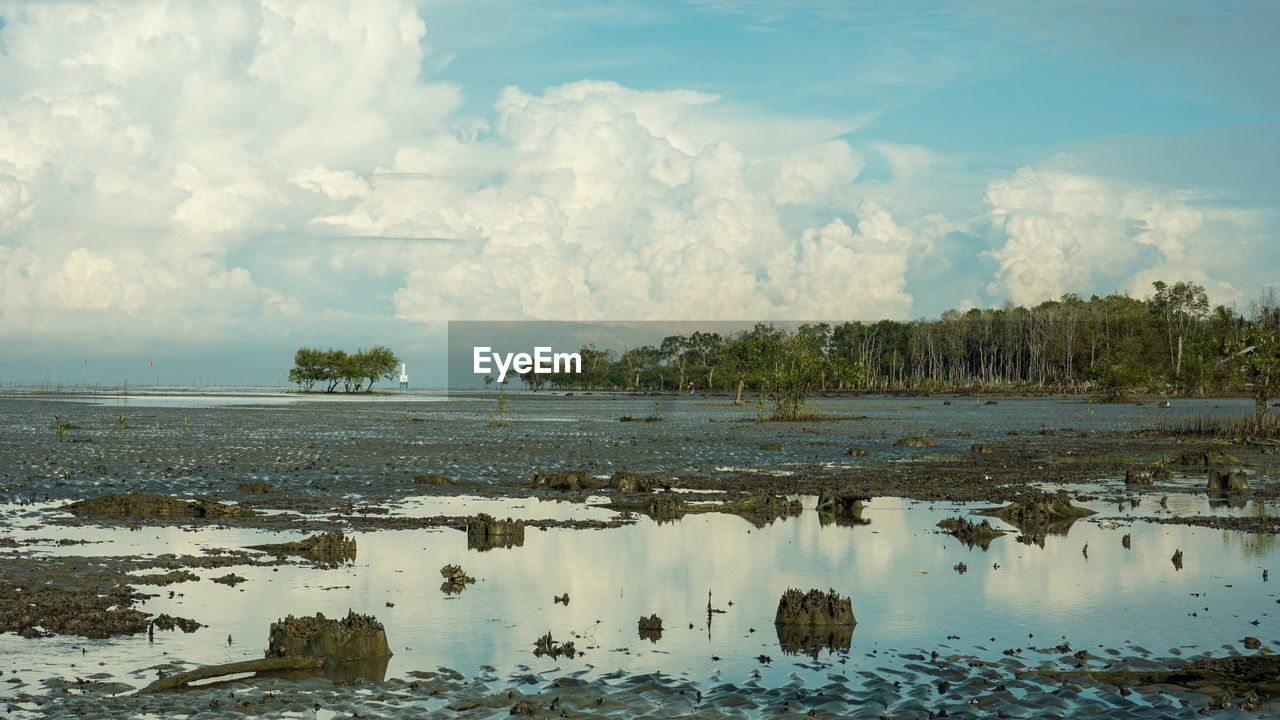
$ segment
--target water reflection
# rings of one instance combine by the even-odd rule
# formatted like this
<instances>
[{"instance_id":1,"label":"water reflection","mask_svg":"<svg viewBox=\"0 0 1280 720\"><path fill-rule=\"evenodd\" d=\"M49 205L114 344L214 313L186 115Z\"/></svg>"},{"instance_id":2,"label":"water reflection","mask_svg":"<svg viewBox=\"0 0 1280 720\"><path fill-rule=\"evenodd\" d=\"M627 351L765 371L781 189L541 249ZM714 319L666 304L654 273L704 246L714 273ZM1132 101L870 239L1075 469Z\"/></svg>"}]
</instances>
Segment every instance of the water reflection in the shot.
<instances>
[{"instance_id":1,"label":"water reflection","mask_svg":"<svg viewBox=\"0 0 1280 720\"><path fill-rule=\"evenodd\" d=\"M1216 510L1225 508L1244 509L1249 503L1249 497L1247 493L1235 492L1224 490L1213 490L1208 492L1208 502L1210 508Z\"/></svg>"},{"instance_id":2,"label":"water reflection","mask_svg":"<svg viewBox=\"0 0 1280 720\"><path fill-rule=\"evenodd\" d=\"M846 653L850 650L854 626L816 628L793 625L775 624L779 647L784 654L793 655L806 655L816 660L824 650L831 654Z\"/></svg>"},{"instance_id":3,"label":"water reflection","mask_svg":"<svg viewBox=\"0 0 1280 720\"><path fill-rule=\"evenodd\" d=\"M174 658L205 665L261 657L260 644L213 642L220 637L259 638L282 613L342 615L350 608L383 621L395 655L382 671L393 678L444 665L471 675L489 666L504 674L526 665L536 673L554 668L590 674L660 671L736 683L761 672L763 682L787 682L790 675L822 685L826 677L808 662L816 654L850 652L853 637L839 628L767 631L786 588L831 588L853 599L860 647L881 649L879 663L894 664L886 651L941 647L1000 661L1002 650L1028 637L1067 638L1073 647L1115 647L1126 640L1159 653L1176 646L1212 649L1250 632L1241 621L1274 614L1275 598L1261 582L1259 566L1278 557L1274 537L1248 536L1207 528L1087 519L1057 527L1072 538L1046 532L1044 550L998 539L986 554L938 538L936 523L976 509L961 503L920 503L879 497L860 512L872 526L857 532L823 520L810 496L802 515L758 529L735 517L702 512L665 526L646 519L620 529L531 532L502 552L474 552L471 534L446 527L357 533L360 551L356 563L332 568L236 566L249 581L231 588L208 581L230 570L193 568L202 579L145 602L145 611L193 618L209 626L191 634L157 632L153 645L143 636L97 641L61 637L38 642L0 635L0 662L29 676L58 675L73 679L90 663L131 684L146 684L155 674L128 675ZM243 547L282 538L233 529L148 528L146 532L91 528L48 527L5 532L19 541L38 536L53 540L38 552L129 556ZM550 631L587 654L570 660L533 657L533 642ZM441 564L460 563L477 582L450 599L438 591ZM638 638L637 618L656 612L666 621L660 643ZM802 660L762 666L754 657L779 653ZM101 540L89 546L57 546L62 537ZM1169 560L1177 548L1185 552L1183 569L1175 572ZM707 615L707 590L714 591L715 616ZM1110 503L1090 506L1110 513ZM1088 559L1079 551L1090 542Z\"/></svg>"}]
</instances>

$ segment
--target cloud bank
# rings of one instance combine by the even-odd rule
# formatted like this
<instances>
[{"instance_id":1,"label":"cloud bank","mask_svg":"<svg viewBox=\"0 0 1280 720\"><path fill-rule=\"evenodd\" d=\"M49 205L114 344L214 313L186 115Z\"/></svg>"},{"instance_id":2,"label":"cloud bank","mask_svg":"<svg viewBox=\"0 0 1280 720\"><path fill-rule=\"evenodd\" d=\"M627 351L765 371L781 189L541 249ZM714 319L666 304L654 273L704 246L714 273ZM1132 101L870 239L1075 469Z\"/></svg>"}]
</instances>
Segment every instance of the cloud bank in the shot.
<instances>
[{"instance_id":1,"label":"cloud bank","mask_svg":"<svg viewBox=\"0 0 1280 720\"><path fill-rule=\"evenodd\" d=\"M482 118L459 114L464 89L432 73L430 24L411 2L325 2L229 0L217 3L0 3L0 337L107 342L243 336L367 319L424 324L453 319L699 319L904 318L944 308L918 308L911 287L932 282L919 259L942 248L987 268L986 284L962 296L1031 303L1066 292L1143 290L1156 276L1207 282L1218 300L1235 300L1244 286L1227 271L1267 239L1260 216L1179 193L1056 168L1051 162L967 185L955 203L973 211L950 219L918 204L948 166L926 147L862 139L869 119L769 113L691 89L640 90L605 80L577 80L543 89L506 88ZM864 179L870 154L888 159L893 182Z\"/></svg>"}]
</instances>

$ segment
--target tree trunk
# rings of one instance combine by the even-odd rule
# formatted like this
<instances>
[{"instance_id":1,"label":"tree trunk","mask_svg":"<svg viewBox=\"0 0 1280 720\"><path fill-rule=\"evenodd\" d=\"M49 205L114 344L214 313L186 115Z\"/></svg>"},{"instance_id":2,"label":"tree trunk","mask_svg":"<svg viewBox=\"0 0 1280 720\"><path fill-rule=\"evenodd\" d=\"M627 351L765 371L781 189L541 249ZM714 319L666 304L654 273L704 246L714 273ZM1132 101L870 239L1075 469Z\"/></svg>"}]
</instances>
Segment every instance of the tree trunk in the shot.
<instances>
[{"instance_id":1,"label":"tree trunk","mask_svg":"<svg viewBox=\"0 0 1280 720\"><path fill-rule=\"evenodd\" d=\"M1181 376L1180 367L1183 354L1183 336L1179 334L1177 344L1177 351L1175 365L1175 377L1180 378Z\"/></svg>"},{"instance_id":2,"label":"tree trunk","mask_svg":"<svg viewBox=\"0 0 1280 720\"><path fill-rule=\"evenodd\" d=\"M306 656L288 656L256 659L200 668L164 677L139 690L139 695L181 687L196 681L249 672L270 672L288 670L314 669L323 667L325 662L323 658Z\"/></svg>"},{"instance_id":3,"label":"tree trunk","mask_svg":"<svg viewBox=\"0 0 1280 720\"><path fill-rule=\"evenodd\" d=\"M739 406L743 404L743 399L742 397L743 393L745 373L740 371L738 374L736 397L734 403L735 406Z\"/></svg>"}]
</instances>

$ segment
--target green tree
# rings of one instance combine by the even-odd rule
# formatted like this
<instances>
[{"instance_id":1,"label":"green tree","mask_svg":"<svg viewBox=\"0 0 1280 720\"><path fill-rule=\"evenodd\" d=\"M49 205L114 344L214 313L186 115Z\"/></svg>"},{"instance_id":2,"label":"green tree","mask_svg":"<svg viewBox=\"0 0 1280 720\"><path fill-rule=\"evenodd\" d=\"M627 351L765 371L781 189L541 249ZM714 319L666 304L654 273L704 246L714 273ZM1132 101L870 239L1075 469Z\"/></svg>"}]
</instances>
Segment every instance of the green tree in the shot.
<instances>
[{"instance_id":1,"label":"green tree","mask_svg":"<svg viewBox=\"0 0 1280 720\"><path fill-rule=\"evenodd\" d=\"M294 366L289 372L289 381L296 384L304 391L310 391L316 383L325 379L327 359L324 351L313 348L301 347L295 354L295 361Z\"/></svg>"},{"instance_id":2,"label":"green tree","mask_svg":"<svg viewBox=\"0 0 1280 720\"><path fill-rule=\"evenodd\" d=\"M356 354L355 360L361 379L367 381L366 391L371 390L373 384L380 379L392 380L396 375L396 371L400 363L399 357L390 349L381 345L376 345L368 351L361 351Z\"/></svg>"},{"instance_id":3,"label":"green tree","mask_svg":"<svg viewBox=\"0 0 1280 720\"><path fill-rule=\"evenodd\" d=\"M786 341L768 382L769 393L774 407L772 418L780 420L798 420L806 417L807 398L819 388L822 381L823 359L803 337L791 337Z\"/></svg>"},{"instance_id":4,"label":"green tree","mask_svg":"<svg viewBox=\"0 0 1280 720\"><path fill-rule=\"evenodd\" d=\"M1193 283L1179 282L1171 286L1160 280L1152 284L1156 291L1150 301L1153 310L1162 321L1168 341L1174 378L1180 378L1185 338L1196 326L1208 316L1209 306L1208 298L1204 288Z\"/></svg>"},{"instance_id":5,"label":"green tree","mask_svg":"<svg viewBox=\"0 0 1280 720\"><path fill-rule=\"evenodd\" d=\"M752 330L737 334L728 341L725 348L725 355L731 368L737 376L734 406L743 405L743 389L748 376L763 372L776 357L785 338L785 332L770 325L758 322Z\"/></svg>"},{"instance_id":6,"label":"green tree","mask_svg":"<svg viewBox=\"0 0 1280 720\"><path fill-rule=\"evenodd\" d=\"M400 359L387 347L379 345L368 351L359 351L353 355L339 349L322 350L304 347L295 352L295 365L288 373L289 380L305 391L310 391L318 383L325 382L325 393L334 393L340 384L347 393L370 389L376 380L393 378Z\"/></svg>"},{"instance_id":7,"label":"green tree","mask_svg":"<svg viewBox=\"0 0 1280 720\"><path fill-rule=\"evenodd\" d=\"M678 370L677 390L683 390L685 384L688 342L687 338L677 335L673 335L664 338L660 344L659 351L664 362Z\"/></svg>"},{"instance_id":8,"label":"green tree","mask_svg":"<svg viewBox=\"0 0 1280 720\"><path fill-rule=\"evenodd\" d=\"M1280 334L1264 329L1253 332L1247 339L1244 346L1235 353L1234 358L1245 383L1251 386L1254 399L1256 420L1261 423L1268 412L1270 399L1280 394Z\"/></svg>"},{"instance_id":9,"label":"green tree","mask_svg":"<svg viewBox=\"0 0 1280 720\"><path fill-rule=\"evenodd\" d=\"M695 360L701 371L707 374L707 390L710 391L714 385L714 374L723 346L723 338L717 333L695 331L688 339L687 347L689 352Z\"/></svg>"}]
</instances>

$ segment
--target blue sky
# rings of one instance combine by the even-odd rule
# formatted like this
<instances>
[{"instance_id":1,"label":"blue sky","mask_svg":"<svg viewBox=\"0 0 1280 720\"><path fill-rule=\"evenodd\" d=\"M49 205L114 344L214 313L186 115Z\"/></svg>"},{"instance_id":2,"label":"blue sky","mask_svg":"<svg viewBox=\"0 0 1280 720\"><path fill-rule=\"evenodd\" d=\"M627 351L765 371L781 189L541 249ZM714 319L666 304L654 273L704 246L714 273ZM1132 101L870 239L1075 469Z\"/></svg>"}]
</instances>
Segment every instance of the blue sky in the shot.
<instances>
[{"instance_id":1,"label":"blue sky","mask_svg":"<svg viewBox=\"0 0 1280 720\"><path fill-rule=\"evenodd\" d=\"M1205 285L1214 301L1242 307L1276 278L1280 260L1274 188L1280 185L1280 58L1270 36L1280 24L1275 3L733 2L510 2L503 0L316 4L230 0L224 3L0 3L0 379L78 378L93 356L104 380L148 378L145 358L159 355L214 382L271 382L299 343L354 347L383 341L416 360L437 352L448 319L910 319L952 308L1038 302L1066 293L1145 292L1153 279L1191 280Z\"/></svg>"}]
</instances>

